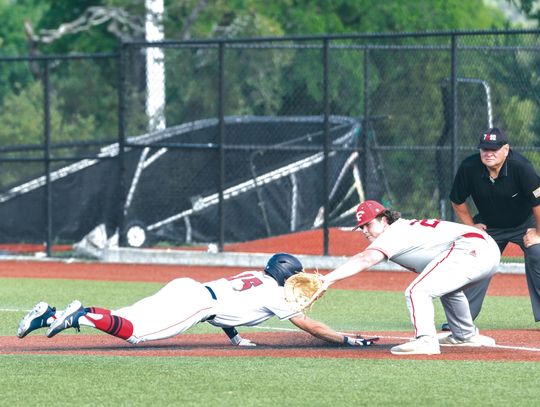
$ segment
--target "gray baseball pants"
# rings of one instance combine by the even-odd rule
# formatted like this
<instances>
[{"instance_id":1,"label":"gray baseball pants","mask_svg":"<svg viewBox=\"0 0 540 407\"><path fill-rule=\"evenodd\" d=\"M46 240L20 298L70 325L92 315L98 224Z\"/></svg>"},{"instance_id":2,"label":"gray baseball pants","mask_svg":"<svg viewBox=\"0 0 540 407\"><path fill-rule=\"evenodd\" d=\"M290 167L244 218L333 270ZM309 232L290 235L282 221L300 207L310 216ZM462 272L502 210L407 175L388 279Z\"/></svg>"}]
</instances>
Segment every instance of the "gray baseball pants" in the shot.
<instances>
[{"instance_id":1,"label":"gray baseball pants","mask_svg":"<svg viewBox=\"0 0 540 407\"><path fill-rule=\"evenodd\" d=\"M534 317L536 322L540 321L540 244L525 248L523 242L523 237L528 228L536 228L533 214L524 223L514 228L488 228L487 233L491 235L499 247L501 254L509 242L518 244L524 252L525 262L525 270L527 283ZM480 312L488 287L492 277L490 277L463 291L468 299L473 320L477 317Z\"/></svg>"}]
</instances>

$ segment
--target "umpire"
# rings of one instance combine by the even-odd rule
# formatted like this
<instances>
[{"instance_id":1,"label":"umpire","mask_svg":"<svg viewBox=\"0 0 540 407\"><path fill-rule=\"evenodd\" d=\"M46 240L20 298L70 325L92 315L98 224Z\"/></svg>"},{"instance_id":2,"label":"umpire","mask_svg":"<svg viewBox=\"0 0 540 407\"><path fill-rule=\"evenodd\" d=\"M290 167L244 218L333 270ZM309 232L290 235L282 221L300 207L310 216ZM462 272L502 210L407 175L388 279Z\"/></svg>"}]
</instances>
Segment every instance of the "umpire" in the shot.
<instances>
[{"instance_id":1,"label":"umpire","mask_svg":"<svg viewBox=\"0 0 540 407\"><path fill-rule=\"evenodd\" d=\"M502 254L509 241L518 244L524 252L526 277L535 321L540 321L540 243L540 210L540 179L530 161L522 155L510 148L506 134L498 128L490 128L481 135L478 147L480 152L463 160L456 174L450 195L450 199L455 212L462 223L487 231L497 243ZM473 319L478 316L491 279L490 277L464 292L468 298ZM473 219L468 208L466 200L470 196L479 212Z\"/></svg>"}]
</instances>

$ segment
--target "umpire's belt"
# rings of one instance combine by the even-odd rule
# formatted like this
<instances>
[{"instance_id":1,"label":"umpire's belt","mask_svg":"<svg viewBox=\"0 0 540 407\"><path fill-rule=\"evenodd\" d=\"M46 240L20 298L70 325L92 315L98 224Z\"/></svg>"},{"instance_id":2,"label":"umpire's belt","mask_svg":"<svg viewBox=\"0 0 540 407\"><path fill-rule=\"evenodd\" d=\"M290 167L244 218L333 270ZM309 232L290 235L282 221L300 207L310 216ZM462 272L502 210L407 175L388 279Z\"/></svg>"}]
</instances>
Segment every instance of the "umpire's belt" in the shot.
<instances>
[{"instance_id":1,"label":"umpire's belt","mask_svg":"<svg viewBox=\"0 0 540 407\"><path fill-rule=\"evenodd\" d=\"M215 293L211 287L207 286L204 287L207 289L214 300L217 300L217 297Z\"/></svg>"}]
</instances>

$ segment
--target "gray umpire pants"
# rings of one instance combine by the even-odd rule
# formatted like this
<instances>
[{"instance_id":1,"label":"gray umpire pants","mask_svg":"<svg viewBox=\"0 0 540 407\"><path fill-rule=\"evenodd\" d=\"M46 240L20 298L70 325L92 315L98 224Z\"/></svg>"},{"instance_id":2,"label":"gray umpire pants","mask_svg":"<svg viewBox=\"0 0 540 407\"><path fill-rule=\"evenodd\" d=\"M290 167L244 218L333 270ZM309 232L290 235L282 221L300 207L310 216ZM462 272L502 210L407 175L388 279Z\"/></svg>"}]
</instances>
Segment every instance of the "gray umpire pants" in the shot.
<instances>
[{"instance_id":1,"label":"gray umpire pants","mask_svg":"<svg viewBox=\"0 0 540 407\"><path fill-rule=\"evenodd\" d=\"M524 252L526 278L534 317L536 322L540 321L540 244L525 248L523 242L523 237L528 228L536 228L534 217L532 214L524 223L514 228L488 228L487 231L498 244L501 254L509 242L518 244ZM480 312L488 287L492 277L490 277L463 291L468 299L473 321L477 317Z\"/></svg>"}]
</instances>

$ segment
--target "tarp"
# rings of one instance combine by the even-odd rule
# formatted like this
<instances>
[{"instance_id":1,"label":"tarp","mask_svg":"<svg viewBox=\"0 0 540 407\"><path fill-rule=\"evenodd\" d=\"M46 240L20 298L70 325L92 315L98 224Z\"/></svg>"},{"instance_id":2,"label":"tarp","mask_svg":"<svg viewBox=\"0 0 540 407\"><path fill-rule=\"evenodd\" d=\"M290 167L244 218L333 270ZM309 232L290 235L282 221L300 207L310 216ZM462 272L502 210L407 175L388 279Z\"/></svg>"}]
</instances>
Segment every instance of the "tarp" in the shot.
<instances>
[{"instance_id":1,"label":"tarp","mask_svg":"<svg viewBox=\"0 0 540 407\"><path fill-rule=\"evenodd\" d=\"M163 241L175 244L211 243L219 241L219 215L218 204L221 167L225 187L223 194L224 238L226 242L239 242L321 227L324 203L324 124L322 116L276 117L233 116L225 118L224 135L224 163L220 162L219 139L219 123L217 119L200 120L129 139L125 155L126 177L124 181L126 195L120 200L118 173L118 145L103 148L97 160L84 160L59 169L51 174L52 218L53 222L52 235L56 242L77 242L100 224L105 224L110 235L117 228L119 212L124 209L127 225L138 224L146 229L151 242ZM378 172L371 157L367 155L368 185L360 184L359 159L365 157L354 150L360 146L362 133L359 121L351 117L331 116L329 122L331 149L328 162L330 226L349 225L355 222L352 209L364 195L371 199L379 199L382 194ZM0 242L44 242L46 223L44 177L37 177L0 194Z\"/></svg>"}]
</instances>

